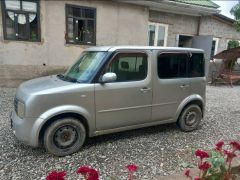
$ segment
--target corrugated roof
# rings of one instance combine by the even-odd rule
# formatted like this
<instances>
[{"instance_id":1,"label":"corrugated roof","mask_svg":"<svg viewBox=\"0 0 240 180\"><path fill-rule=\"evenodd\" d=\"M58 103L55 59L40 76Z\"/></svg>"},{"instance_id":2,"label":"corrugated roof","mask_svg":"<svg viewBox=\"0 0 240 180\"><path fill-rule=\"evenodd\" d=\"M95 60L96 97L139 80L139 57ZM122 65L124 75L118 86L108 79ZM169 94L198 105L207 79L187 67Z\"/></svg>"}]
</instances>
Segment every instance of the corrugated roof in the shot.
<instances>
[{"instance_id":1,"label":"corrugated roof","mask_svg":"<svg viewBox=\"0 0 240 180\"><path fill-rule=\"evenodd\" d=\"M212 8L216 9L220 7L221 6L219 6L210 0L171 0L169 1L173 1L186 4L200 6L205 7Z\"/></svg>"}]
</instances>

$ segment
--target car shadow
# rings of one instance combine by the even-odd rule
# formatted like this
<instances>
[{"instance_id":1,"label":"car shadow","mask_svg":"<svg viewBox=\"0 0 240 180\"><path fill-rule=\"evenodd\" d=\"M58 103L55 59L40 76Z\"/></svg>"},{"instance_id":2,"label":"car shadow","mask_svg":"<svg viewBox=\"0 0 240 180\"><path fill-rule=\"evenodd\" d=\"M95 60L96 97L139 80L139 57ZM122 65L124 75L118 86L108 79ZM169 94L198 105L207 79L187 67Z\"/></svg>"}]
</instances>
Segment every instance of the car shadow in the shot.
<instances>
[{"instance_id":1,"label":"car shadow","mask_svg":"<svg viewBox=\"0 0 240 180\"><path fill-rule=\"evenodd\" d=\"M88 147L99 145L107 142L110 143L127 139L132 139L136 138L147 137L151 135L167 132L174 131L180 131L175 123L170 123L172 124L167 124L154 126L141 128L137 129L124 131L120 132L103 135L98 136L90 138L87 139L83 148Z\"/></svg>"},{"instance_id":2,"label":"car shadow","mask_svg":"<svg viewBox=\"0 0 240 180\"><path fill-rule=\"evenodd\" d=\"M90 148L103 145L107 143L117 143L117 142L129 139L129 140L142 137L147 138L153 135L155 135L167 133L185 133L180 130L176 124L177 123L173 123L169 124L166 124L148 127L141 128L137 129L120 132L109 134L97 136L95 137L87 138L83 147L76 153L80 153ZM24 152L23 156L37 156L39 157L44 156L57 158L59 158L47 152L44 148L45 147L40 147L34 148L26 145L20 142L16 139L17 143L16 141L15 147L20 149ZM201 123L197 129L201 129Z\"/></svg>"}]
</instances>

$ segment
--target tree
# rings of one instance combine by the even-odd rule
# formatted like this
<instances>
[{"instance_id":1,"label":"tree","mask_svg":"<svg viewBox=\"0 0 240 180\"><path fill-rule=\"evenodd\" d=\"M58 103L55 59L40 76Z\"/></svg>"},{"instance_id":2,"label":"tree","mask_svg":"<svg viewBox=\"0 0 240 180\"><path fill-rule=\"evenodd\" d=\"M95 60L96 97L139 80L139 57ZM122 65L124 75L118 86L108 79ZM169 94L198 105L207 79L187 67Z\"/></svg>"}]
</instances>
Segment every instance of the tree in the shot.
<instances>
[{"instance_id":1,"label":"tree","mask_svg":"<svg viewBox=\"0 0 240 180\"><path fill-rule=\"evenodd\" d=\"M238 1L238 2L235 6L234 5L230 11L230 13L234 16L236 21L234 22L234 26L237 31L240 32L240 1Z\"/></svg>"},{"instance_id":2,"label":"tree","mask_svg":"<svg viewBox=\"0 0 240 180\"><path fill-rule=\"evenodd\" d=\"M231 49L234 48L239 47L239 42L236 40L230 40L228 43L227 49Z\"/></svg>"}]
</instances>

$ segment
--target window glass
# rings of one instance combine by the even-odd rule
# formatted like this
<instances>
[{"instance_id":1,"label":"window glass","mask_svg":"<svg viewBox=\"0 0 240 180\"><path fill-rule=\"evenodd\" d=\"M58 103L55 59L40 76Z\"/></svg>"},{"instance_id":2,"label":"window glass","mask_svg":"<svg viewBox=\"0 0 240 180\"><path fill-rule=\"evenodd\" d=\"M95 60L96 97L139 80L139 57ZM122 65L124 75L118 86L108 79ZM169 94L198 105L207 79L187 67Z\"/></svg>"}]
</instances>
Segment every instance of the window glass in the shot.
<instances>
[{"instance_id":1,"label":"window glass","mask_svg":"<svg viewBox=\"0 0 240 180\"><path fill-rule=\"evenodd\" d=\"M188 56L187 54L173 53L163 53L165 54L160 54L158 57L158 74L159 78L165 79L178 78L182 78L187 77L187 66Z\"/></svg>"},{"instance_id":2,"label":"window glass","mask_svg":"<svg viewBox=\"0 0 240 180\"><path fill-rule=\"evenodd\" d=\"M24 11L37 12L37 3L33 2L23 1L22 4L22 8Z\"/></svg>"},{"instance_id":3,"label":"window glass","mask_svg":"<svg viewBox=\"0 0 240 180\"><path fill-rule=\"evenodd\" d=\"M155 34L155 26L151 25L149 25L149 46L154 46Z\"/></svg>"},{"instance_id":4,"label":"window glass","mask_svg":"<svg viewBox=\"0 0 240 180\"><path fill-rule=\"evenodd\" d=\"M7 38L11 39L15 38L14 22L12 19L13 18L14 20L14 14L13 12L9 12L4 16L6 17L5 21L6 35Z\"/></svg>"},{"instance_id":5,"label":"window glass","mask_svg":"<svg viewBox=\"0 0 240 180\"><path fill-rule=\"evenodd\" d=\"M205 64L204 61L204 57L202 53L193 53L190 59L189 66L189 77L203 77L204 75Z\"/></svg>"},{"instance_id":6,"label":"window glass","mask_svg":"<svg viewBox=\"0 0 240 180\"><path fill-rule=\"evenodd\" d=\"M67 31L66 38L67 42L79 44L85 44L94 45L95 43L95 38L96 30L95 26L96 14L96 10L92 8L82 7L72 7L71 5L67 5L66 7L67 11Z\"/></svg>"},{"instance_id":7,"label":"window glass","mask_svg":"<svg viewBox=\"0 0 240 180\"><path fill-rule=\"evenodd\" d=\"M152 23L149 24L148 34L149 42L148 41L150 47L151 46L166 46L167 42L166 41L167 37L168 25L164 24Z\"/></svg>"},{"instance_id":8,"label":"window glass","mask_svg":"<svg viewBox=\"0 0 240 180\"><path fill-rule=\"evenodd\" d=\"M40 40L39 27L38 5L39 1L33 1L35 0L30 1L16 0L5 0L5 3L3 7L3 11L5 11L3 18L5 19L3 26L4 30L4 37L5 39L16 40L35 41L39 41Z\"/></svg>"},{"instance_id":9,"label":"window glass","mask_svg":"<svg viewBox=\"0 0 240 180\"><path fill-rule=\"evenodd\" d=\"M211 53L211 58L215 55L216 41L217 40L213 40L212 42Z\"/></svg>"},{"instance_id":10,"label":"window glass","mask_svg":"<svg viewBox=\"0 0 240 180\"><path fill-rule=\"evenodd\" d=\"M30 39L34 40L34 41L39 39L38 30L38 22L36 14L31 14L29 15L30 29Z\"/></svg>"},{"instance_id":11,"label":"window glass","mask_svg":"<svg viewBox=\"0 0 240 180\"><path fill-rule=\"evenodd\" d=\"M19 38L17 39L27 39L28 34L27 33L27 28L26 19L26 15L24 14L18 14L17 19L18 19L17 28L18 32L17 30L16 36Z\"/></svg>"},{"instance_id":12,"label":"window glass","mask_svg":"<svg viewBox=\"0 0 240 180\"><path fill-rule=\"evenodd\" d=\"M5 0L5 5L7 9L12 10L20 10L20 0Z\"/></svg>"},{"instance_id":13,"label":"window glass","mask_svg":"<svg viewBox=\"0 0 240 180\"><path fill-rule=\"evenodd\" d=\"M159 26L158 33L157 47L158 46L164 46L165 31L165 27L161 26Z\"/></svg>"},{"instance_id":14,"label":"window glass","mask_svg":"<svg viewBox=\"0 0 240 180\"><path fill-rule=\"evenodd\" d=\"M138 53L134 53L132 54L121 54L117 55L107 68L107 72L114 72L117 76L117 82L132 81L136 81L145 79L147 75L147 56L146 54Z\"/></svg>"},{"instance_id":15,"label":"window glass","mask_svg":"<svg viewBox=\"0 0 240 180\"><path fill-rule=\"evenodd\" d=\"M80 57L76 62L65 74L65 78L68 79L74 79L75 81L82 82L87 82L90 80L100 67L100 65L102 62L107 53L105 52L91 52L85 51L87 52L83 52Z\"/></svg>"}]
</instances>

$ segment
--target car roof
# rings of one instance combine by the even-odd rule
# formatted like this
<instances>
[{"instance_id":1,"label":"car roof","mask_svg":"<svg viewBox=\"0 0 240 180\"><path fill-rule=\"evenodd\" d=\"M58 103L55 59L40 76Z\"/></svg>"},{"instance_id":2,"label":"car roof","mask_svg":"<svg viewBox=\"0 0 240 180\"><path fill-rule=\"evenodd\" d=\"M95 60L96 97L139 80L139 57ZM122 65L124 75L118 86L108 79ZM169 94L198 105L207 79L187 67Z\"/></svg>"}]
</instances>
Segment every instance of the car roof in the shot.
<instances>
[{"instance_id":1,"label":"car roof","mask_svg":"<svg viewBox=\"0 0 240 180\"><path fill-rule=\"evenodd\" d=\"M118 50L156 50L173 51L182 51L199 52L204 52L204 50L200 49L190 48L174 47L165 47L149 46L94 46L96 47L92 47L85 50L88 51L110 51L112 52Z\"/></svg>"}]
</instances>

